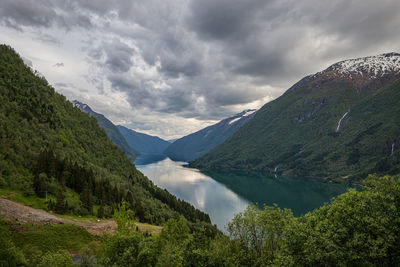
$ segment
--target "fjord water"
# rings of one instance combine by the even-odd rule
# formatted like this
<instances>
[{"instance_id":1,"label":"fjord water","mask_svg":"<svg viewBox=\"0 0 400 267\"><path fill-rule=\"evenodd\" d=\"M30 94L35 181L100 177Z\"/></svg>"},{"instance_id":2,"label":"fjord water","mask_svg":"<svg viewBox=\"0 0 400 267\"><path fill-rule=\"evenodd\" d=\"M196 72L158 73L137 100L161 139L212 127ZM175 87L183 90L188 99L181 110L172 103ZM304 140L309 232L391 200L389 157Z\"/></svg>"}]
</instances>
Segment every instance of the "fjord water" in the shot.
<instances>
[{"instance_id":1,"label":"fjord water","mask_svg":"<svg viewBox=\"0 0 400 267\"><path fill-rule=\"evenodd\" d=\"M282 177L253 172L219 170L207 171L202 172L196 169L185 167L187 163L174 161L162 155L142 155L135 161L136 167L158 186L167 190L179 198L187 201L199 209L209 214L213 224L217 224L219 229L224 230L228 222L233 218L234 214L242 211L251 203L256 203L260 206L277 204L280 208L290 208L296 217L321 206L324 202L328 202L331 198L345 192L348 187L344 185L328 183L318 180L298 177L294 178Z\"/></svg>"}]
</instances>

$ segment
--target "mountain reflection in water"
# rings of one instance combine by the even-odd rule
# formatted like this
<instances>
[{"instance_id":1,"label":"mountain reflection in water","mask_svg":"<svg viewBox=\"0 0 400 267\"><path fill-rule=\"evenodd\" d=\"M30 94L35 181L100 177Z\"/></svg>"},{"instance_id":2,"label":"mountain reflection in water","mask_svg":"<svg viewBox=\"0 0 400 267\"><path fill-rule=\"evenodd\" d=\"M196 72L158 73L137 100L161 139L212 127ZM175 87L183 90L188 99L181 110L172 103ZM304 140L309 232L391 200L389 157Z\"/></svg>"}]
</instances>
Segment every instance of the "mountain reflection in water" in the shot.
<instances>
[{"instance_id":1,"label":"mountain reflection in water","mask_svg":"<svg viewBox=\"0 0 400 267\"><path fill-rule=\"evenodd\" d=\"M256 203L260 206L277 204L282 208L290 208L296 216L300 215L319 207L333 197L345 192L347 188L345 185L331 184L317 180L297 177L293 178L271 176L256 172L248 172L221 170L202 171L185 167L186 162L176 162L162 155L141 155L135 162L137 168L141 171L157 185L182 199L186 200L197 208L208 213L213 224L217 224L222 231L236 213L243 211L251 203Z\"/></svg>"}]
</instances>

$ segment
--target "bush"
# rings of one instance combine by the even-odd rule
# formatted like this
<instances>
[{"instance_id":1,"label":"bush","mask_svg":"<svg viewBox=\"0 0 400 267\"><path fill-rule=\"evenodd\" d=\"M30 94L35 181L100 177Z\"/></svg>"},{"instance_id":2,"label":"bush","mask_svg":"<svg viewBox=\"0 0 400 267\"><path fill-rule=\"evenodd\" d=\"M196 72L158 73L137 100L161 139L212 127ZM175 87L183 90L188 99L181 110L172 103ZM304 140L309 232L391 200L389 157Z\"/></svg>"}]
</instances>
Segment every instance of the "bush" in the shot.
<instances>
[{"instance_id":1,"label":"bush","mask_svg":"<svg viewBox=\"0 0 400 267\"><path fill-rule=\"evenodd\" d=\"M47 267L51 266L58 267L68 267L73 266L72 256L66 251L61 251L54 253L50 252L43 255L38 265L38 267Z\"/></svg>"},{"instance_id":2,"label":"bush","mask_svg":"<svg viewBox=\"0 0 400 267\"><path fill-rule=\"evenodd\" d=\"M9 226L5 221L0 218L0 266L22 266L27 264L27 263L23 254L22 253L21 249L17 248L14 244L11 238L11 231Z\"/></svg>"}]
</instances>

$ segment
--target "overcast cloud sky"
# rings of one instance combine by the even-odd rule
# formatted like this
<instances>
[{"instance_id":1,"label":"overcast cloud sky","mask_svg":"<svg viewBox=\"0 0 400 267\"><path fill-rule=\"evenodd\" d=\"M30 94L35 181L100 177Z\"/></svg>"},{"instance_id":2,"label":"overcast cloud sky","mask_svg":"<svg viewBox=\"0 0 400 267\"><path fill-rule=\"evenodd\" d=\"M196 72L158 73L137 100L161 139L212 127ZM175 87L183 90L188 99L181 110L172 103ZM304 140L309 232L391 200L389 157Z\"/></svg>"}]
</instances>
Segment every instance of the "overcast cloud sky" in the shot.
<instances>
[{"instance_id":1,"label":"overcast cloud sky","mask_svg":"<svg viewBox=\"0 0 400 267\"><path fill-rule=\"evenodd\" d=\"M46 77L56 90L71 100L75 99L88 104L96 111L102 113L116 124L121 124L133 129L167 139L175 138L191 133L247 108L257 108L279 96L294 83L306 75L317 72L340 60L389 52L400 52L400 1L396 0L227 0L95 0L0 0L0 42L10 45L29 63Z\"/></svg>"}]
</instances>

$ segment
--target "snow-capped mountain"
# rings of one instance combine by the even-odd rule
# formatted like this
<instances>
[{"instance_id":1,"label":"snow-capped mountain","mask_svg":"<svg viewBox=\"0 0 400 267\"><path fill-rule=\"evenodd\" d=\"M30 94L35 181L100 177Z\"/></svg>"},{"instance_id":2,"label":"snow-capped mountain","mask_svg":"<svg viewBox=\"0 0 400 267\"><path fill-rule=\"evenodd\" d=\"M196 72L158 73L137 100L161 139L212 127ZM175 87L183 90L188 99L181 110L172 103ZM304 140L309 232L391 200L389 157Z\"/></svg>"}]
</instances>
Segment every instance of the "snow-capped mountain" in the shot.
<instances>
[{"instance_id":1,"label":"snow-capped mountain","mask_svg":"<svg viewBox=\"0 0 400 267\"><path fill-rule=\"evenodd\" d=\"M334 82L338 84L341 83L351 84L359 92L366 90L375 91L387 84L392 83L400 78L400 53L391 52L374 56L365 57L340 61L317 73L309 75L305 77L295 84L283 94L285 95L293 91L302 86L307 85L314 90L321 88L324 84Z\"/></svg>"},{"instance_id":2,"label":"snow-capped mountain","mask_svg":"<svg viewBox=\"0 0 400 267\"><path fill-rule=\"evenodd\" d=\"M88 105L78 101L79 100L73 100L72 102L73 106L78 108L83 112L90 114L90 113L94 113L94 112Z\"/></svg>"},{"instance_id":3,"label":"snow-capped mountain","mask_svg":"<svg viewBox=\"0 0 400 267\"><path fill-rule=\"evenodd\" d=\"M213 125L179 139L167 147L164 153L174 160L186 161L190 161L195 159L210 151L210 150L224 141L233 134L241 127L251 119L253 118L257 111L249 109L221 121Z\"/></svg>"},{"instance_id":4,"label":"snow-capped mountain","mask_svg":"<svg viewBox=\"0 0 400 267\"><path fill-rule=\"evenodd\" d=\"M368 79L373 79L387 75L395 73L400 73L400 54L392 52L375 56L372 56L354 59L345 60L334 64L324 71L322 73L330 71L335 71L340 74L348 77L359 76L364 77Z\"/></svg>"},{"instance_id":5,"label":"snow-capped mountain","mask_svg":"<svg viewBox=\"0 0 400 267\"><path fill-rule=\"evenodd\" d=\"M400 64L400 53L388 53L380 55L340 61L317 73L303 78L278 98L266 104L258 111L256 116L227 140L211 151L190 164L194 167L204 169L248 169L296 176L354 180L364 178L370 173L397 173L400 168Z\"/></svg>"}]
</instances>

